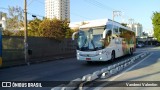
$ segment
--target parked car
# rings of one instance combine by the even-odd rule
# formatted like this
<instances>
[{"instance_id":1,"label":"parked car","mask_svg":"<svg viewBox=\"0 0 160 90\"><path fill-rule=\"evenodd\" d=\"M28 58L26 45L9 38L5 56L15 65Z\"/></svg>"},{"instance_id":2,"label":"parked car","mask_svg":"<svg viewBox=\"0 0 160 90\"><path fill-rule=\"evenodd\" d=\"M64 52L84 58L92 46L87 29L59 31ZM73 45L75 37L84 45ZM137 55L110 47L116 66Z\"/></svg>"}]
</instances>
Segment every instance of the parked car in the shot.
<instances>
[{"instance_id":1,"label":"parked car","mask_svg":"<svg viewBox=\"0 0 160 90\"><path fill-rule=\"evenodd\" d=\"M156 46L160 46L160 43L156 43L155 47Z\"/></svg>"},{"instance_id":2,"label":"parked car","mask_svg":"<svg viewBox=\"0 0 160 90\"><path fill-rule=\"evenodd\" d=\"M136 46L138 48L139 48L146 46L142 43L137 43Z\"/></svg>"}]
</instances>

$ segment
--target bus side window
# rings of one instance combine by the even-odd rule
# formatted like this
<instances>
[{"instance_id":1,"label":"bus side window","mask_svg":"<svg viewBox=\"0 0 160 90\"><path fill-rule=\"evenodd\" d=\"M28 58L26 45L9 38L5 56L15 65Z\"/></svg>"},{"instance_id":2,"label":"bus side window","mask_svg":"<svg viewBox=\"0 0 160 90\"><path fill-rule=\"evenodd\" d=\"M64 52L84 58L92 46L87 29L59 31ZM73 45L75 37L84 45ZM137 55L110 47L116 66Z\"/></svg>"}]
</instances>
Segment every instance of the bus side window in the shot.
<instances>
[{"instance_id":1,"label":"bus side window","mask_svg":"<svg viewBox=\"0 0 160 90\"><path fill-rule=\"evenodd\" d=\"M122 37L123 37L123 29L121 27L119 30L119 36Z\"/></svg>"},{"instance_id":2,"label":"bus side window","mask_svg":"<svg viewBox=\"0 0 160 90\"><path fill-rule=\"evenodd\" d=\"M109 30L106 35L105 41L105 45L108 46L111 40L112 31L110 30Z\"/></svg>"},{"instance_id":3,"label":"bus side window","mask_svg":"<svg viewBox=\"0 0 160 90\"><path fill-rule=\"evenodd\" d=\"M116 34L117 36L118 32L118 26L114 26L113 33L114 34Z\"/></svg>"}]
</instances>

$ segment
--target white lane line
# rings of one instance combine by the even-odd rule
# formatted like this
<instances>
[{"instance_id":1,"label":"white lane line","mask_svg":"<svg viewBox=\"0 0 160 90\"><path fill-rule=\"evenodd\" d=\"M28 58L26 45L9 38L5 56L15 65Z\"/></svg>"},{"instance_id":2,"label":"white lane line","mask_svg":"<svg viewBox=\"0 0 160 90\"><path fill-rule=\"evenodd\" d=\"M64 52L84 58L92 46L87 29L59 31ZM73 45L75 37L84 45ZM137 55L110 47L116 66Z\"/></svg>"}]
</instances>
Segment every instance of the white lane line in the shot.
<instances>
[{"instance_id":1,"label":"white lane line","mask_svg":"<svg viewBox=\"0 0 160 90\"><path fill-rule=\"evenodd\" d=\"M144 61L152 55L154 53L152 53L146 57L131 67L122 72L121 74L117 75L107 81L113 81L123 75L128 71L132 69L136 66ZM105 86L109 83L105 83L101 85L94 89L95 90L102 90L100 89L104 88L104 86Z\"/></svg>"}]
</instances>

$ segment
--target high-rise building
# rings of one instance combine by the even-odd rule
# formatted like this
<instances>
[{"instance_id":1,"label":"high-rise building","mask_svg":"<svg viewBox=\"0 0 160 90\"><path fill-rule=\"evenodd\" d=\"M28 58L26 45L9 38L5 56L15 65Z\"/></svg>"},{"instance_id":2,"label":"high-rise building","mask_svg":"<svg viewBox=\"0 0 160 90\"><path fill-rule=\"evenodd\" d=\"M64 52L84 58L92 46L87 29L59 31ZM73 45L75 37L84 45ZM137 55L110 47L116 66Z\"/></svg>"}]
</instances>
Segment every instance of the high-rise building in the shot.
<instances>
[{"instance_id":1,"label":"high-rise building","mask_svg":"<svg viewBox=\"0 0 160 90\"><path fill-rule=\"evenodd\" d=\"M137 38L138 37L142 37L143 28L141 24L137 23L135 24L134 25L134 29L136 33Z\"/></svg>"},{"instance_id":2,"label":"high-rise building","mask_svg":"<svg viewBox=\"0 0 160 90\"><path fill-rule=\"evenodd\" d=\"M45 0L45 16L48 18L53 19L51 18L56 18L61 20L65 20L66 19L70 21L70 0Z\"/></svg>"}]
</instances>

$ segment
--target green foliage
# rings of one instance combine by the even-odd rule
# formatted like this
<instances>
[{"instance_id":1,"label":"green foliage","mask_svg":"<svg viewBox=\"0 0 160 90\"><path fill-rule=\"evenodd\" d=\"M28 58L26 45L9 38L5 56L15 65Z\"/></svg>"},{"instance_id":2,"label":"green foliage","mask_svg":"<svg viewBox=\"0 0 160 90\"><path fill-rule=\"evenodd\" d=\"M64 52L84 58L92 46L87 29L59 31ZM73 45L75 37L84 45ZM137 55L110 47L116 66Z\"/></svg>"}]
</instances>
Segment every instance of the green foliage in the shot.
<instances>
[{"instance_id":1,"label":"green foliage","mask_svg":"<svg viewBox=\"0 0 160 90\"><path fill-rule=\"evenodd\" d=\"M14 32L7 30L3 30L2 33L2 35L9 36L24 36L24 31L18 31Z\"/></svg>"},{"instance_id":2,"label":"green foliage","mask_svg":"<svg viewBox=\"0 0 160 90\"><path fill-rule=\"evenodd\" d=\"M152 22L154 30L154 37L156 37L159 42L160 40L160 12L154 12L152 18Z\"/></svg>"},{"instance_id":3,"label":"green foliage","mask_svg":"<svg viewBox=\"0 0 160 90\"><path fill-rule=\"evenodd\" d=\"M72 38L72 35L75 31L71 29L70 29L66 31L66 35L65 38Z\"/></svg>"},{"instance_id":4,"label":"green foliage","mask_svg":"<svg viewBox=\"0 0 160 90\"><path fill-rule=\"evenodd\" d=\"M3 30L2 33L2 35L8 36L12 36L13 34L11 31L7 30Z\"/></svg>"},{"instance_id":5,"label":"green foliage","mask_svg":"<svg viewBox=\"0 0 160 90\"><path fill-rule=\"evenodd\" d=\"M29 21L28 26L28 36L41 37L47 37L52 38L57 40L61 40L65 38L66 36L66 38L70 38L73 32L74 31L70 30L68 20L59 20L55 18L51 20L51 19L44 18L43 20L36 18L33 20ZM3 35L14 36L24 36L24 32L23 27L24 27L23 20L23 10L19 7L9 7L9 11L8 12L9 14L7 16L7 25L6 30L3 31Z\"/></svg>"},{"instance_id":6,"label":"green foliage","mask_svg":"<svg viewBox=\"0 0 160 90\"><path fill-rule=\"evenodd\" d=\"M70 29L69 28L67 21L62 21L55 18L51 20L49 19L44 19L40 25L39 24L40 27L39 28L43 36L43 37L47 37L52 38L57 40L61 40L65 38L66 32L66 31Z\"/></svg>"},{"instance_id":7,"label":"green foliage","mask_svg":"<svg viewBox=\"0 0 160 90\"><path fill-rule=\"evenodd\" d=\"M7 15L7 14L2 12L2 17L5 17L6 19Z\"/></svg>"},{"instance_id":8,"label":"green foliage","mask_svg":"<svg viewBox=\"0 0 160 90\"><path fill-rule=\"evenodd\" d=\"M42 33L39 28L41 26L39 26L41 23L43 21L37 18L33 20L31 20L28 24L28 36L33 36L38 37L43 36Z\"/></svg>"},{"instance_id":9,"label":"green foliage","mask_svg":"<svg viewBox=\"0 0 160 90\"><path fill-rule=\"evenodd\" d=\"M17 33L14 33L14 36L24 36L24 31L17 31Z\"/></svg>"},{"instance_id":10,"label":"green foliage","mask_svg":"<svg viewBox=\"0 0 160 90\"><path fill-rule=\"evenodd\" d=\"M125 23L122 23L120 24L124 26L127 27L127 24Z\"/></svg>"},{"instance_id":11,"label":"green foliage","mask_svg":"<svg viewBox=\"0 0 160 90\"><path fill-rule=\"evenodd\" d=\"M80 29L76 28L78 29L71 29L67 30L65 38L72 38L72 35L73 33L78 31ZM74 37L77 38L77 35Z\"/></svg>"}]
</instances>

